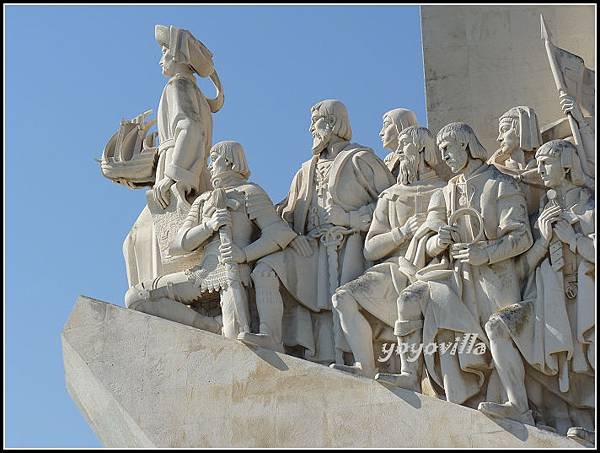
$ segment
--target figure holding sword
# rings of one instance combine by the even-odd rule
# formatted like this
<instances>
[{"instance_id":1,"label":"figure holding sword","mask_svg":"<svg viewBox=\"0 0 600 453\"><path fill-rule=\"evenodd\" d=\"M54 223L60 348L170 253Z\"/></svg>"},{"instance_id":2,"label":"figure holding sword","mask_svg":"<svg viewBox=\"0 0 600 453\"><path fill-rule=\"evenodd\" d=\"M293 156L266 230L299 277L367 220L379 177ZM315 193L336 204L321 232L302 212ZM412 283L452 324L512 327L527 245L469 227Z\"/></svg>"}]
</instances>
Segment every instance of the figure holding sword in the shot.
<instances>
[{"instance_id":1,"label":"figure holding sword","mask_svg":"<svg viewBox=\"0 0 600 453\"><path fill-rule=\"evenodd\" d=\"M252 275L256 289L257 309L268 314L261 318L261 340L275 348L283 345L303 348L300 353L307 359L324 364L343 361L343 352L350 352L337 318L332 309L331 296L337 287L361 275L368 265L363 253L363 246L379 194L394 183L393 176L380 158L370 149L350 142L352 131L346 107L339 100L324 100L312 107L309 131L313 137L312 157L304 163L293 179L288 196L280 206L280 213L298 235L286 250L263 258L257 264Z\"/></svg>"},{"instance_id":2,"label":"figure holding sword","mask_svg":"<svg viewBox=\"0 0 600 453\"><path fill-rule=\"evenodd\" d=\"M266 255L285 248L296 235L278 215L268 195L257 185L248 181L250 173L242 146L237 142L226 141L215 144L210 150L212 191L205 192L195 200L171 247L172 253L188 253L193 250L203 249L203 260L192 268L138 284L127 292L126 303L128 307L206 330L212 331L233 339L243 339L245 334L250 334L250 323L248 311L247 289L250 284L250 263ZM220 301L222 314L215 318L203 316L191 307L217 299Z\"/></svg>"}]
</instances>

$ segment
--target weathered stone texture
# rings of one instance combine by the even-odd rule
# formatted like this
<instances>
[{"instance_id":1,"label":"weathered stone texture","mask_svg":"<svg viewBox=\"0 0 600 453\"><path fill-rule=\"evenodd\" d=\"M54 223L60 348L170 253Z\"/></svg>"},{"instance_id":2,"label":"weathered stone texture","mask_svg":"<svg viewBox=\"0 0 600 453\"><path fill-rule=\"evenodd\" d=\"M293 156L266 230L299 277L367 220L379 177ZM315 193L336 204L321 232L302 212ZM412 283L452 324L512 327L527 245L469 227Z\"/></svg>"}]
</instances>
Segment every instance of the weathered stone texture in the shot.
<instances>
[{"instance_id":1,"label":"weathered stone texture","mask_svg":"<svg viewBox=\"0 0 600 453\"><path fill-rule=\"evenodd\" d=\"M401 389L391 391L374 381L350 375L286 355L260 349L254 350L236 341L180 324L85 297L80 297L62 333L67 388L105 447L485 447L579 447L577 443L561 436L509 421L498 423L471 409Z\"/></svg>"},{"instance_id":2,"label":"weathered stone texture","mask_svg":"<svg viewBox=\"0 0 600 453\"><path fill-rule=\"evenodd\" d=\"M480 6L470 5L461 6L423 5L421 9L422 42L425 72L428 128L435 134L448 122L463 121L472 126L482 143L490 153L497 149L498 119L509 108L519 105L528 105L536 110L541 127L562 117L556 89L545 48L540 36L540 12L544 16L554 44L583 58L588 68L595 69L595 41L589 38L595 36L595 9L593 5L555 5L551 6L533 5Z\"/></svg>"}]
</instances>

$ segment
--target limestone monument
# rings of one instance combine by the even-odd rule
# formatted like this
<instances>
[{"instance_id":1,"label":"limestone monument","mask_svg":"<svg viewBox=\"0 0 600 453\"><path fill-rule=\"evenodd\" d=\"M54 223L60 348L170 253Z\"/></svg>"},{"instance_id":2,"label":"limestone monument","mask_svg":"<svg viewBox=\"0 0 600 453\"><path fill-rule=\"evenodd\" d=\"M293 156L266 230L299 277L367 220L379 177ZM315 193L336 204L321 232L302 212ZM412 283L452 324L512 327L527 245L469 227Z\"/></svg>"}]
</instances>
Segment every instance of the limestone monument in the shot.
<instances>
[{"instance_id":1,"label":"limestone monument","mask_svg":"<svg viewBox=\"0 0 600 453\"><path fill-rule=\"evenodd\" d=\"M398 139L401 132L408 127L417 125L416 114L410 110L402 108L398 108L386 112L383 116L383 125L379 134L381 138L382 144L385 149L390 151L383 161L396 179L398 175L399 156L397 152L398 148Z\"/></svg>"},{"instance_id":2,"label":"limestone monument","mask_svg":"<svg viewBox=\"0 0 600 453\"><path fill-rule=\"evenodd\" d=\"M584 185L584 178L579 157L573 144L564 140L554 140L540 146L535 156L541 178L548 189L536 225L539 235L532 247L517 260L518 269L522 279L528 279L523 295L523 300L492 315L486 326L493 359L508 398L507 403L482 402L478 408L483 412L519 420L528 410L528 397L535 406L541 419L563 434L567 434L566 428L574 435L586 437L594 430L593 422L595 405L594 391L595 349L594 267L595 259L595 209L593 196ZM528 366L531 382L526 391L524 361ZM562 404L570 407L568 412L558 410Z\"/></svg>"},{"instance_id":3,"label":"limestone monument","mask_svg":"<svg viewBox=\"0 0 600 453\"><path fill-rule=\"evenodd\" d=\"M152 280L140 283L129 289L125 297L126 305L131 308L193 326L218 333L222 330L224 337L236 339L241 333L250 333L250 316L247 291L250 281L250 264L259 258L284 248L296 235L286 223L278 216L268 195L258 186L247 181L250 173L242 146L236 142L227 141L215 144L210 151L213 190L206 191L195 199L185 220L174 239L171 246L174 254L186 254L202 247L202 260L190 269L160 276ZM214 298L213 293L218 293L222 313L215 318L206 316L187 306L200 305ZM252 241L260 233L260 237Z\"/></svg>"},{"instance_id":4,"label":"limestone monument","mask_svg":"<svg viewBox=\"0 0 600 453\"><path fill-rule=\"evenodd\" d=\"M222 107L224 100L223 90L209 50L188 31L172 26L156 25L155 37L162 50L161 66L163 75L169 78L161 96L156 121L159 143L158 148L147 150L153 144L153 140L142 140L152 124L143 122L150 111L139 116L131 122L137 125L137 134L141 139L124 141L119 138L126 132L122 126L116 135L116 144L123 144L113 151L105 151L102 162L102 168L105 175L116 182L132 187L151 186L152 190L148 192L148 203L136 221L125 241L123 247L130 286L153 279L166 272L172 272L184 269L199 258L196 253L191 256L175 257L170 254L169 245L173 233L181 223L195 197L210 188L210 177L207 170L208 152L212 144L212 114ZM217 90L216 99L207 99L198 87L194 74L210 78ZM113 167L117 167L117 179L112 175ZM113 149L112 138L106 148Z\"/></svg>"},{"instance_id":5,"label":"limestone monument","mask_svg":"<svg viewBox=\"0 0 600 453\"><path fill-rule=\"evenodd\" d=\"M397 318L396 301L400 292L412 281L417 270L424 266L424 255L417 250L425 245L427 234L420 234L420 227L425 221L428 203L434 192L441 189L444 183L431 168L439 158L433 137L428 129L410 126L402 131L397 139L398 182L382 192L379 196L371 225L366 237L364 248L364 256L372 262L384 261L370 268L358 278L338 288L332 298L333 304L340 317L342 329L350 345L357 365L348 366L341 364L331 365L335 368L356 372L369 377L375 377L375 368L373 346L373 329L361 311L365 311L380 324L390 329L394 327Z\"/></svg>"},{"instance_id":6,"label":"limestone monument","mask_svg":"<svg viewBox=\"0 0 600 453\"><path fill-rule=\"evenodd\" d=\"M62 334L67 388L106 447L572 447L595 446L595 154L594 107L588 87L595 76L579 56L557 47L543 18L540 23L546 70L557 88L543 92L564 116L549 127L541 126L538 105L530 99L518 100L498 110L488 126L497 132L498 149L491 153L478 136L478 129L457 117L441 125L418 127L414 111L398 108L384 114L380 137L389 154L383 161L368 147L353 143L349 114L342 100L326 99L310 108L311 152L293 178L286 198L276 206L259 184L252 182L244 148L233 139L212 144L212 115L223 106L223 90L209 50L187 30L157 24L154 36L162 51L160 66L167 79L154 120L149 110L121 124L104 149L100 167L105 178L130 188L147 188L147 203L125 240L123 248L129 284L123 308L81 296ZM194 76L209 77L218 91L214 100L204 97Z\"/></svg>"},{"instance_id":7,"label":"limestone monument","mask_svg":"<svg viewBox=\"0 0 600 453\"><path fill-rule=\"evenodd\" d=\"M392 175L384 164L371 149L350 142L352 131L347 110L343 103L337 100L324 100L312 107L310 132L313 137L312 156L295 175L287 197L280 207L282 217L289 223L298 235L289 248L259 260L253 273L257 294L257 307L267 303L271 307L278 307L270 329L278 332L283 311L280 287L290 296L291 313L287 317L287 330L294 335L284 339L285 344L303 346L306 352L305 357L328 365L332 362L344 364L343 352L350 352L339 321L338 311L332 309L331 298L337 287L361 275L368 264L363 254L364 239L369 228L378 195L393 183Z\"/></svg>"}]
</instances>

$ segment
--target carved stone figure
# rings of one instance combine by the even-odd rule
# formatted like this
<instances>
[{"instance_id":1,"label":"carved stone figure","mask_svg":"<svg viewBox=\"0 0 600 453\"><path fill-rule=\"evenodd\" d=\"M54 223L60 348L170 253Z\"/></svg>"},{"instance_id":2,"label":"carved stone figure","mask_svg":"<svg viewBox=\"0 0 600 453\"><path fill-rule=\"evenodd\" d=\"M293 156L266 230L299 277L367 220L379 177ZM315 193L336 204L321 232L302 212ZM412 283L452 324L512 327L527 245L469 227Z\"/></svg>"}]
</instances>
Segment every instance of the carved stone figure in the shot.
<instances>
[{"instance_id":1,"label":"carved stone figure","mask_svg":"<svg viewBox=\"0 0 600 453\"><path fill-rule=\"evenodd\" d=\"M425 252L431 257L441 255L441 263L429 265L417 273L417 281L406 288L398 298L398 319L394 333L400 337L413 336L415 342L422 338L415 332L422 331L423 343L451 344L465 334L474 334L484 345L488 344L483 328L490 316L501 308L520 300L520 289L513 258L528 249L532 243L524 196L514 179L485 163L488 155L470 127L463 123L452 123L439 130L437 142L443 160L455 175L441 191L433 194L428 208L429 212L424 227L436 233L428 239ZM488 354L459 350L457 355L439 352L425 355L425 362L430 380L443 390L448 401L472 406L486 383L490 366ZM420 355L416 361L424 360Z\"/></svg>"},{"instance_id":2,"label":"carved stone figure","mask_svg":"<svg viewBox=\"0 0 600 453\"><path fill-rule=\"evenodd\" d=\"M555 140L541 146L535 156L541 177L547 189L534 231L537 237L533 246L516 261L519 274L528 279L522 301L506 307L493 315L485 327L489 338L494 363L509 399L505 403L483 402L478 409L487 414L527 422L529 409L528 395L542 418L542 423L553 427L565 435L567 427L576 426L580 429L593 431L595 356L595 213L593 194L584 186L585 180L576 148L569 141ZM525 373L548 393L567 403L570 411L564 411L566 420L560 420L556 399L551 400L540 391L526 391ZM529 366L524 368L523 359Z\"/></svg>"},{"instance_id":3,"label":"carved stone figure","mask_svg":"<svg viewBox=\"0 0 600 453\"><path fill-rule=\"evenodd\" d=\"M149 205L142 212L136 221L126 239L123 248L130 286L172 271L183 265L172 266L168 249L168 245L194 198L210 188L210 178L206 165L209 150L212 143L212 113L216 112L224 105L222 87L212 61L212 54L201 42L195 39L189 31L172 26L156 25L155 37L162 50L160 62L163 74L169 78L160 100L157 115L157 125L159 142L157 162L153 187L149 197ZM211 78L217 90L217 98L208 100L198 88L194 74ZM167 219L161 219L162 214L166 215Z\"/></svg>"},{"instance_id":4,"label":"carved stone figure","mask_svg":"<svg viewBox=\"0 0 600 453\"><path fill-rule=\"evenodd\" d=\"M336 313L332 313L331 296L337 287L359 276L367 266L363 253L364 238L369 228L378 195L393 183L393 176L372 150L360 145L349 143L352 133L346 107L338 100L324 100L312 107L310 132L313 137L312 158L304 163L293 179L288 196L280 206L281 214L299 236L290 243L292 247L261 259L257 264L252 274L256 290L256 301L261 320L260 331L266 338L267 344L305 347L307 359L323 363L342 362L343 351L349 352ZM287 310L284 316L283 292L285 297Z\"/></svg>"},{"instance_id":5,"label":"carved stone figure","mask_svg":"<svg viewBox=\"0 0 600 453\"><path fill-rule=\"evenodd\" d=\"M589 189L593 189L595 185L595 158L596 152L595 131L593 127L594 121L594 117L584 117L581 105L575 97L563 92L559 97L561 109L567 117L572 117L577 128L580 144L576 145L582 162L582 170L586 178L586 185ZM571 141L576 142L572 136Z\"/></svg>"},{"instance_id":6,"label":"carved stone figure","mask_svg":"<svg viewBox=\"0 0 600 453\"><path fill-rule=\"evenodd\" d=\"M541 145L542 141L536 114L533 108L526 106L518 106L510 109L500 117L498 126L499 134L497 140L500 144L500 148L488 160L489 164L496 166L501 172L514 177L518 181L527 201L528 213L532 215L538 215L540 199L544 192L544 186L537 170L537 166L534 156L536 150Z\"/></svg>"},{"instance_id":7,"label":"carved stone figure","mask_svg":"<svg viewBox=\"0 0 600 453\"><path fill-rule=\"evenodd\" d=\"M238 142L227 141L217 143L210 151L213 190L204 193L195 199L187 216L172 245L173 253L183 254L202 248L203 257L201 262L187 270L162 276L139 284L129 289L126 296L127 307L214 332L220 331L219 320L202 315L187 305L201 305L218 299L222 310L222 333L229 338L237 338L239 334L251 330L246 289L250 283L250 263L264 256L286 247L296 235L277 213L268 195L257 185L247 181L250 173L242 146Z\"/></svg>"},{"instance_id":8,"label":"carved stone figure","mask_svg":"<svg viewBox=\"0 0 600 453\"><path fill-rule=\"evenodd\" d=\"M425 263L417 261L418 248L425 246L426 236L414 235L426 218L429 201L433 193L445 186L445 181L441 180L432 168L438 162L439 157L434 138L427 128L411 126L402 131L397 139L398 173L398 182L380 194L364 247L364 254L367 260L381 263L370 268L361 276L337 289L332 300L334 308L339 314L342 329L354 355L355 365L332 364L332 367L371 377L375 376L372 321L390 329L394 327L397 316L396 300L401 290L405 288L414 275ZM370 313L369 321L362 313Z\"/></svg>"},{"instance_id":9,"label":"carved stone figure","mask_svg":"<svg viewBox=\"0 0 600 453\"><path fill-rule=\"evenodd\" d=\"M417 126L417 121L416 114L410 110L402 108L398 108L386 112L383 116L383 126L379 133L384 148L390 151L384 159L385 164L392 173L395 179L398 175L398 165L400 159L398 153L398 138L402 131L408 127L413 126Z\"/></svg>"},{"instance_id":10,"label":"carved stone figure","mask_svg":"<svg viewBox=\"0 0 600 453\"><path fill-rule=\"evenodd\" d=\"M545 23L544 18L540 14L541 28L541 38L544 42L548 59L559 97L561 108L567 118L571 132L571 139L577 148L581 159L581 166L585 179L585 185L593 191L595 186L595 156L596 152L595 133L590 124L583 116L582 109L594 118L595 112L595 72L586 67L582 58L557 46L552 43L552 36ZM591 117L591 123L595 122Z\"/></svg>"}]
</instances>

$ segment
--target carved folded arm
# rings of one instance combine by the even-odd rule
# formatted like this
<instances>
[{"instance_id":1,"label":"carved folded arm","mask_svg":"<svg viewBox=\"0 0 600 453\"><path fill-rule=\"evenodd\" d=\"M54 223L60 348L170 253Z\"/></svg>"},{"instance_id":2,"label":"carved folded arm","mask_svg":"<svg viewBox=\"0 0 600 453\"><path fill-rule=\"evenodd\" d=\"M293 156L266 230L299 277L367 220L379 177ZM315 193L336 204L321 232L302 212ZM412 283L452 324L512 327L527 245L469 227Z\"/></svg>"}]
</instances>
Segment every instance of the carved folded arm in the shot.
<instances>
[{"instance_id":1,"label":"carved folded arm","mask_svg":"<svg viewBox=\"0 0 600 453\"><path fill-rule=\"evenodd\" d=\"M517 191L511 194L507 194L500 197L497 201L499 224L497 230L497 240L485 248L488 255L488 264L492 264L520 255L529 249L533 243L526 207L525 200L521 192Z\"/></svg>"},{"instance_id":2,"label":"carved folded arm","mask_svg":"<svg viewBox=\"0 0 600 453\"><path fill-rule=\"evenodd\" d=\"M375 209L375 203L363 206L357 210L351 211L349 213L349 226L354 229L365 232L368 231L372 223L373 213Z\"/></svg>"},{"instance_id":3,"label":"carved folded arm","mask_svg":"<svg viewBox=\"0 0 600 453\"><path fill-rule=\"evenodd\" d=\"M190 253L198 248L210 238L214 234L214 230L207 225L200 217L204 201L199 197L193 203L184 222L176 235L170 248L170 252L174 255L180 255Z\"/></svg>"},{"instance_id":4,"label":"carved folded arm","mask_svg":"<svg viewBox=\"0 0 600 453\"><path fill-rule=\"evenodd\" d=\"M388 200L384 198L380 198L375 209L372 222L367 235L364 247L364 255L367 260L372 261L376 261L384 258L397 249L400 244L404 241L404 237L397 227L392 230L389 220Z\"/></svg>"},{"instance_id":5,"label":"carved folded arm","mask_svg":"<svg viewBox=\"0 0 600 453\"><path fill-rule=\"evenodd\" d=\"M165 175L178 182L183 182L189 186L198 189L198 174L194 169L197 165L198 161L204 162L206 158L204 155L204 131L200 122L184 117L180 117L176 123L174 130L174 146L170 150L171 156L167 160L165 168Z\"/></svg>"},{"instance_id":6,"label":"carved folded arm","mask_svg":"<svg viewBox=\"0 0 600 453\"><path fill-rule=\"evenodd\" d=\"M297 235L278 215L272 202L266 193L257 186L254 186L252 191L247 194L246 204L249 218L254 221L261 231L261 236L255 241L244 248L244 251L248 262L256 261L257 259L285 248Z\"/></svg>"},{"instance_id":7,"label":"carved folded arm","mask_svg":"<svg viewBox=\"0 0 600 453\"><path fill-rule=\"evenodd\" d=\"M298 197L302 182L302 170L299 170L295 175L292 181L289 192L285 199L280 202L277 206L277 211L281 218L289 224L292 225L293 223L294 212L296 201Z\"/></svg>"},{"instance_id":8,"label":"carved folded arm","mask_svg":"<svg viewBox=\"0 0 600 453\"><path fill-rule=\"evenodd\" d=\"M527 252L518 256L515 262L517 274L521 280L523 280L534 271L540 262L546 255L548 251L548 247L544 243L543 239L539 238Z\"/></svg>"},{"instance_id":9,"label":"carved folded arm","mask_svg":"<svg viewBox=\"0 0 600 453\"><path fill-rule=\"evenodd\" d=\"M595 254L596 250L595 243L595 233L590 237L583 235L577 235L576 249L576 253L580 255L586 260L590 262L595 264Z\"/></svg>"},{"instance_id":10,"label":"carved folded arm","mask_svg":"<svg viewBox=\"0 0 600 453\"><path fill-rule=\"evenodd\" d=\"M428 214L424 223L428 225L432 231L438 231L440 225L446 225L448 221L446 213L447 211L443 190L438 190L431 197L428 207ZM439 234L434 234L426 241L426 252L429 257L434 257L439 255L445 251L447 247L440 244L438 240Z\"/></svg>"}]
</instances>

